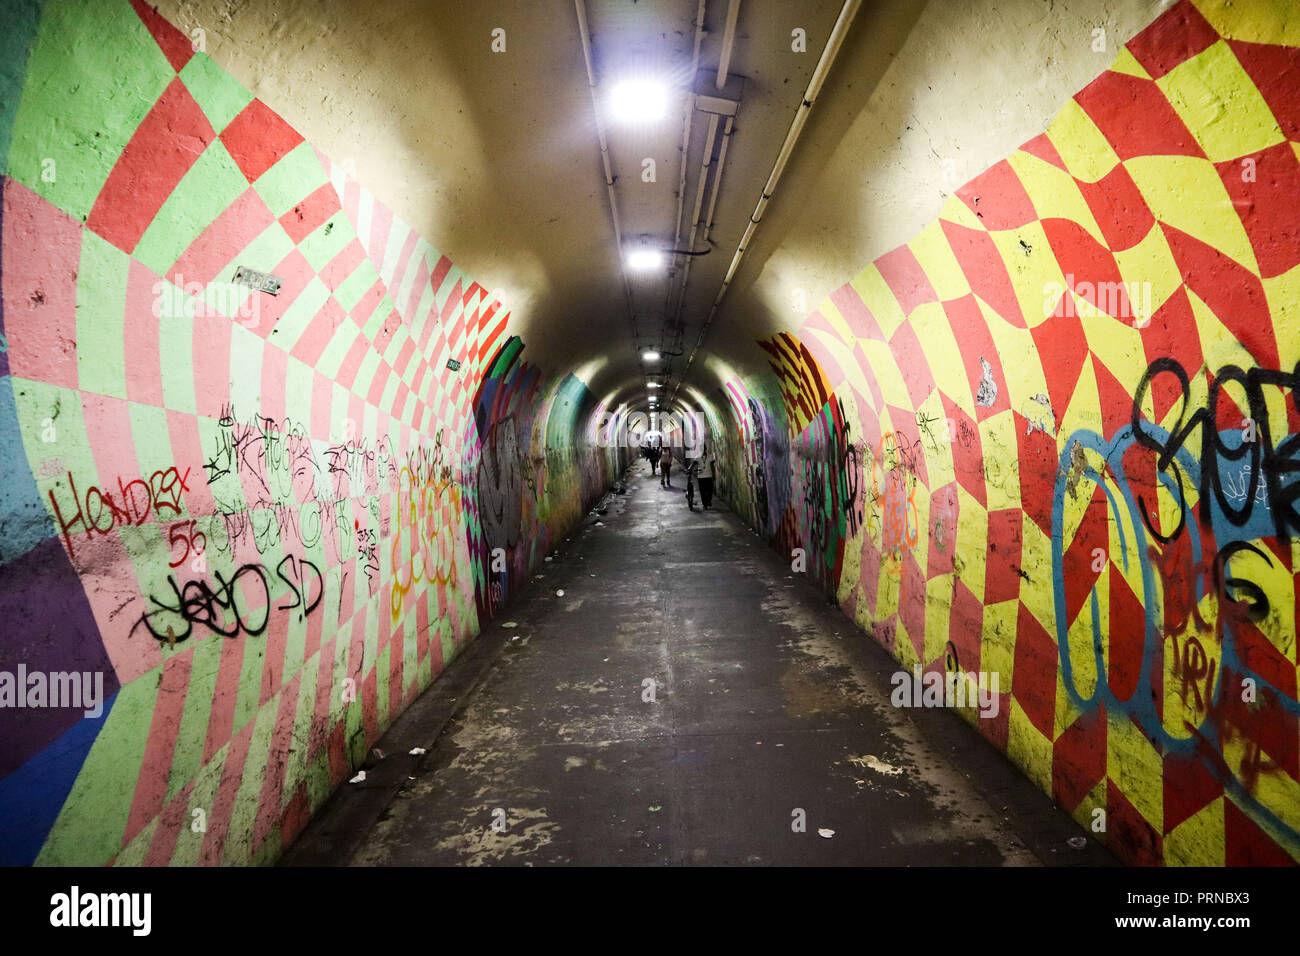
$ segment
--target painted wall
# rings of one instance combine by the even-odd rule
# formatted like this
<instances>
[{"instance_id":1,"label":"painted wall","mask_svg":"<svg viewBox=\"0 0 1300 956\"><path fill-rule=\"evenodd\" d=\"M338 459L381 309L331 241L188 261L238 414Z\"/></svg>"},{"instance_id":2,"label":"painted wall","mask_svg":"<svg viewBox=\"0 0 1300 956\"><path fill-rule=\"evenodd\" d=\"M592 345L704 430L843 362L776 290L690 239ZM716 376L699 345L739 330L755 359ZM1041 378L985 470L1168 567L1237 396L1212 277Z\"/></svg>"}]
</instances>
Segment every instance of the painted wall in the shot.
<instances>
[{"instance_id":1,"label":"painted wall","mask_svg":"<svg viewBox=\"0 0 1300 956\"><path fill-rule=\"evenodd\" d=\"M430 683L614 476L623 461L576 429L595 404L582 381L531 366L500 304L142 2L55 1L7 4L0 83L0 161L4 169L0 270L0 698L0 862L7 864L237 864L272 861L407 704ZM283 281L275 296L232 282L238 267L272 273ZM103 706L69 706L72 685L58 675L89 675L85 690Z\"/></svg>"},{"instance_id":2,"label":"painted wall","mask_svg":"<svg viewBox=\"0 0 1300 956\"><path fill-rule=\"evenodd\" d=\"M788 332L763 340L771 375L730 379L708 402L730 422L722 486L734 506L908 669L997 672L1001 703L992 719L965 712L982 734L1122 859L1136 864L1282 864L1300 861L1300 714L1296 636L1300 469L1300 29L1287 3L1182 1L1133 38L1104 72L1067 102L1044 132L963 186L913 240L876 259Z\"/></svg>"}]
</instances>

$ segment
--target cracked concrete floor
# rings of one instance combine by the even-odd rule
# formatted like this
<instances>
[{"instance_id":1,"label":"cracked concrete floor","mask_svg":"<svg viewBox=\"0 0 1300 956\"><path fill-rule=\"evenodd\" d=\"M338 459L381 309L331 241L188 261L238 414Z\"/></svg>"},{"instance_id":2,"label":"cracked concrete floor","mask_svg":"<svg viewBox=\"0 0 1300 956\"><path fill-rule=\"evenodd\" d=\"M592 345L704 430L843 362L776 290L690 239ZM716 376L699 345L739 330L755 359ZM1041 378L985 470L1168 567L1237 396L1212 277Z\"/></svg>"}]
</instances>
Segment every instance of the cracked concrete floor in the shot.
<instances>
[{"instance_id":1,"label":"cracked concrete floor","mask_svg":"<svg viewBox=\"0 0 1300 956\"><path fill-rule=\"evenodd\" d=\"M1114 862L1098 843L1076 846L1084 832L957 715L943 710L900 710L889 704L894 661L715 499L715 510L688 512L680 486L665 490L640 461L628 474L628 494L614 498L604 516L587 515L504 611L388 733L369 783L342 786L286 855L282 864L423 865L1106 865ZM406 753L415 744L429 750L420 757Z\"/></svg>"}]
</instances>

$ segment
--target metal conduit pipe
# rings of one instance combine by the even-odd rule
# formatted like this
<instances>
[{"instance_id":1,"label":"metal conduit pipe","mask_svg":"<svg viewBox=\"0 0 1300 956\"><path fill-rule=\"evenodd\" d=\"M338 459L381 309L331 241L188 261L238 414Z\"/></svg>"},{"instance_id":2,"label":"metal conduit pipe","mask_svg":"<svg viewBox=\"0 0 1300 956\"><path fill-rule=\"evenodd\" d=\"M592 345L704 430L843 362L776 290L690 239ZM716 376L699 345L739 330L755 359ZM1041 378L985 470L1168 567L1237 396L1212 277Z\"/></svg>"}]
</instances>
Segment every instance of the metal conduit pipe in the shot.
<instances>
[{"instance_id":1,"label":"metal conduit pipe","mask_svg":"<svg viewBox=\"0 0 1300 956\"><path fill-rule=\"evenodd\" d=\"M720 183L725 167L725 160L734 124L734 116L728 116L724 130L722 143L717 164L718 168L707 212L704 220L705 228L701 240L707 242L713 223L713 219L720 189Z\"/></svg>"},{"instance_id":2,"label":"metal conduit pipe","mask_svg":"<svg viewBox=\"0 0 1300 956\"><path fill-rule=\"evenodd\" d=\"M700 215L712 160L713 147L716 140L719 115L714 113L710 118L710 123L692 220L692 226L688 244L688 249L695 250L696 236L702 220ZM726 85L738 19L740 0L729 0L725 26L715 83L717 90L723 90ZM728 116L711 191L703 235L706 239L711 228L713 214L716 207L728 144L734 123L734 116ZM689 258L683 269L676 308L673 313L675 330L682 328L681 315L692 262Z\"/></svg>"},{"instance_id":3,"label":"metal conduit pipe","mask_svg":"<svg viewBox=\"0 0 1300 956\"><path fill-rule=\"evenodd\" d=\"M716 80L716 87L720 92L725 86L729 70L729 65L734 45L735 32L738 18L740 0L730 0L728 8L722 46Z\"/></svg>"},{"instance_id":4,"label":"metal conduit pipe","mask_svg":"<svg viewBox=\"0 0 1300 956\"><path fill-rule=\"evenodd\" d=\"M712 160L712 154L717 135L719 116L713 113L710 118L704 153L691 220L692 224L688 240L688 248L694 251L705 193L707 187ZM674 330L680 325L680 313L683 307L686 285L689 279L693 258L688 258L683 270L681 282L679 286L677 306L673 313Z\"/></svg>"},{"instance_id":5,"label":"metal conduit pipe","mask_svg":"<svg viewBox=\"0 0 1300 956\"><path fill-rule=\"evenodd\" d=\"M675 221L674 248L679 248L682 228L682 215L684 208L685 188L691 125L694 108L694 94L688 91L684 120L678 186L678 203ZM692 83L698 69L700 51L704 30L704 20L706 0L699 0L691 73Z\"/></svg>"},{"instance_id":6,"label":"metal conduit pipe","mask_svg":"<svg viewBox=\"0 0 1300 956\"><path fill-rule=\"evenodd\" d=\"M695 94L688 91L685 104L677 194L677 209L674 221L675 225L673 248L680 248L681 241L690 137L695 101ZM694 78L698 71L700 51L704 32L704 19L707 0L699 0L695 24L696 28L690 76ZM673 294L673 285L670 281L665 291L664 310L665 319L670 313L670 304ZM660 351L667 349L664 339L664 331L661 327Z\"/></svg>"},{"instance_id":7,"label":"metal conduit pipe","mask_svg":"<svg viewBox=\"0 0 1300 956\"><path fill-rule=\"evenodd\" d=\"M740 0L729 0L715 84L718 91L725 88L734 44ZM718 117L715 113L711 118L692 221L692 227L687 247L693 251L700 222L700 214L717 133ZM716 203L728 142L734 119L729 116L712 189L704 234L706 238ZM666 302L665 315L673 315L674 336L681 327L681 316L692 260L688 259L683 269L678 291L676 307L670 311ZM676 231L674 248L680 248L682 203L685 187L686 155L685 148L690 139L684 138L683 160L679 182L678 227ZM698 71L698 54L703 24L704 2L701 0L697 25L696 44L691 77L695 77ZM687 120L688 130L691 116L688 108ZM692 105L694 98L692 93L688 106ZM668 299L672 299L670 287Z\"/></svg>"},{"instance_id":8,"label":"metal conduit pipe","mask_svg":"<svg viewBox=\"0 0 1300 956\"><path fill-rule=\"evenodd\" d=\"M717 171L714 176L707 211L702 219L697 220L697 226L701 224L705 227L700 235L701 241L707 242L713 223L713 218L720 190L720 183L725 171L725 161L734 125L734 116L728 116L722 135L722 143L716 165ZM681 314L684 308L684 296L692 260L687 261L675 315L677 327L681 327ZM695 229L693 227L691 247L694 248Z\"/></svg>"},{"instance_id":9,"label":"metal conduit pipe","mask_svg":"<svg viewBox=\"0 0 1300 956\"><path fill-rule=\"evenodd\" d=\"M773 197L778 183L830 70L837 56L852 23L861 6L862 0L846 0L821 55L758 203L737 248L718 294L703 325L670 401L674 401L723 299L733 279L768 204Z\"/></svg>"},{"instance_id":10,"label":"metal conduit pipe","mask_svg":"<svg viewBox=\"0 0 1300 956\"><path fill-rule=\"evenodd\" d=\"M602 123L599 99L591 52L590 36L584 0L575 0L575 4L595 121L610 205L620 265L633 333L635 349L640 352L639 337L630 283L627 276L616 197L607 141Z\"/></svg>"}]
</instances>

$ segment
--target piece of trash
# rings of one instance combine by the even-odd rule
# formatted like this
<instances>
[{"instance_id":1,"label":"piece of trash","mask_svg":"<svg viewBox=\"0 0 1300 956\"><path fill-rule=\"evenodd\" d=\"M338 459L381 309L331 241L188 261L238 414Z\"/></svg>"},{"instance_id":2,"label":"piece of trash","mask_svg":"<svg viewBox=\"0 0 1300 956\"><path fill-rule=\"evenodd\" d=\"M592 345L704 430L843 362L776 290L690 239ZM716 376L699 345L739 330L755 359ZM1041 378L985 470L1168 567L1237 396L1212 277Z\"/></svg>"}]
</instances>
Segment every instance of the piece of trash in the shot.
<instances>
[{"instance_id":1,"label":"piece of trash","mask_svg":"<svg viewBox=\"0 0 1300 956\"><path fill-rule=\"evenodd\" d=\"M828 839L832 838L836 832L832 829L826 828L819 828L818 831L819 836Z\"/></svg>"},{"instance_id":2,"label":"piece of trash","mask_svg":"<svg viewBox=\"0 0 1300 956\"><path fill-rule=\"evenodd\" d=\"M663 808L659 805L655 805L648 808L650 812L658 812Z\"/></svg>"},{"instance_id":3,"label":"piece of trash","mask_svg":"<svg viewBox=\"0 0 1300 956\"><path fill-rule=\"evenodd\" d=\"M371 758L376 761L381 761L386 757L383 751L376 747L371 750Z\"/></svg>"},{"instance_id":4,"label":"piece of trash","mask_svg":"<svg viewBox=\"0 0 1300 956\"><path fill-rule=\"evenodd\" d=\"M1082 836L1073 836L1067 841L1070 846L1075 849L1084 849L1087 845L1087 839Z\"/></svg>"},{"instance_id":5,"label":"piece of trash","mask_svg":"<svg viewBox=\"0 0 1300 956\"><path fill-rule=\"evenodd\" d=\"M589 577L594 578L597 576L594 574L590 574Z\"/></svg>"},{"instance_id":6,"label":"piece of trash","mask_svg":"<svg viewBox=\"0 0 1300 956\"><path fill-rule=\"evenodd\" d=\"M513 642L518 641L521 637L517 635L510 637L510 641Z\"/></svg>"},{"instance_id":7,"label":"piece of trash","mask_svg":"<svg viewBox=\"0 0 1300 956\"><path fill-rule=\"evenodd\" d=\"M565 592L563 589L557 589L556 594L557 596L562 597L564 596Z\"/></svg>"},{"instance_id":8,"label":"piece of trash","mask_svg":"<svg viewBox=\"0 0 1300 956\"><path fill-rule=\"evenodd\" d=\"M366 772L363 769L350 779L348 783L357 783L364 782L366 778Z\"/></svg>"},{"instance_id":9,"label":"piece of trash","mask_svg":"<svg viewBox=\"0 0 1300 956\"><path fill-rule=\"evenodd\" d=\"M407 753L410 755L423 755L427 753L427 749L422 747L414 747Z\"/></svg>"},{"instance_id":10,"label":"piece of trash","mask_svg":"<svg viewBox=\"0 0 1300 956\"><path fill-rule=\"evenodd\" d=\"M513 621L505 622L501 625L504 628L514 628L518 626L517 622Z\"/></svg>"},{"instance_id":11,"label":"piece of trash","mask_svg":"<svg viewBox=\"0 0 1300 956\"><path fill-rule=\"evenodd\" d=\"M604 523L598 520L599 521L596 521L594 526L597 527L603 527Z\"/></svg>"},{"instance_id":12,"label":"piece of trash","mask_svg":"<svg viewBox=\"0 0 1300 956\"><path fill-rule=\"evenodd\" d=\"M903 772L902 768L895 767L878 759L873 755L865 755L861 757L853 756L849 757L849 762L855 765L865 767L887 775L897 775Z\"/></svg>"}]
</instances>

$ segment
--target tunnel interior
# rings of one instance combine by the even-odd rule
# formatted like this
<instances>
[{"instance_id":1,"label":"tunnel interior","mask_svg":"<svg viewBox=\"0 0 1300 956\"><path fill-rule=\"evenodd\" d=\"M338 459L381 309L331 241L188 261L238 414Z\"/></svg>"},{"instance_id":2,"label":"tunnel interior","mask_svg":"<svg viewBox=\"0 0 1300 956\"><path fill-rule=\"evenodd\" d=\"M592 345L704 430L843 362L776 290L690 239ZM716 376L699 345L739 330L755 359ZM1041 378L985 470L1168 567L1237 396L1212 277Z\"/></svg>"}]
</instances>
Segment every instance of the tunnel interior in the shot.
<instances>
[{"instance_id":1,"label":"tunnel interior","mask_svg":"<svg viewBox=\"0 0 1300 956\"><path fill-rule=\"evenodd\" d=\"M991 3L729 0L423 3L5 0L0 73L0 623L0 861L7 865L258 864L280 859L324 803L373 759L374 745L486 628L509 617L524 586L643 469L646 442L668 444L680 466L706 456L719 503L841 614L854 640L880 645L903 673L994 686L997 706L957 708L973 729L1123 864L1293 865L1300 860L1300 654L1296 640L1300 463L1300 25L1284 0L1104 0L1049 12L1036 0ZM664 96L652 118L624 115L619 93Z\"/></svg>"}]
</instances>

